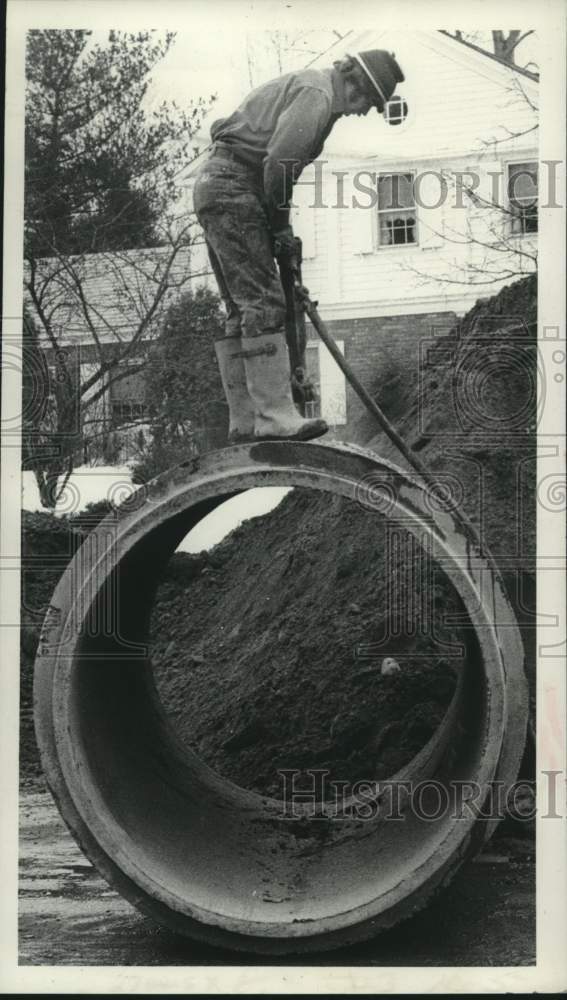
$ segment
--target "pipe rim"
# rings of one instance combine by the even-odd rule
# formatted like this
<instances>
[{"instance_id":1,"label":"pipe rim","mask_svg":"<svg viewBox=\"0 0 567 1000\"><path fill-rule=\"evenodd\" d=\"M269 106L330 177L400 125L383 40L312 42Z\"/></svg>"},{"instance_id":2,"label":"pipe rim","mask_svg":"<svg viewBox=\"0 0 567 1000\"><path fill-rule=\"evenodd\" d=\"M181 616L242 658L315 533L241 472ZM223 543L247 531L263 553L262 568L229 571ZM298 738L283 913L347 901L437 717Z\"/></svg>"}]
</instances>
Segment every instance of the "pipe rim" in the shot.
<instances>
[{"instance_id":1,"label":"pipe rim","mask_svg":"<svg viewBox=\"0 0 567 1000\"><path fill-rule=\"evenodd\" d=\"M422 906L435 886L463 862L476 820L459 820L436 847L436 853L419 864L419 877L409 895L399 888L408 878L402 878L390 893L391 905L380 895L372 902L317 919L265 923L212 913L166 891L120 850L108 831L108 817L83 782L85 763L77 746L68 737L73 728L69 688L77 664L59 650L53 659L44 654L38 662L36 676L45 676L46 665L51 673L51 719L46 718L46 707L38 711L38 739L49 781L61 803L62 813L86 851L97 854L96 864L113 884L122 883L114 868L135 888L136 904L153 912L163 907L168 913L157 918L180 930L186 922L191 934L202 932L203 939L243 947L236 942L243 935L254 950L294 950L294 943L306 951L314 941L319 948L345 934L357 939L396 921L396 912L415 908L422 895ZM234 486L282 485L313 486L314 471L322 490L334 483L333 492L355 499L360 464L373 471L393 475L403 486L406 505L400 507L406 516L422 487L395 466L358 449L308 444L289 446L274 441L268 449L273 465L267 465L265 445L255 460L259 446L240 446L204 456L199 469L188 475L178 469L159 478L145 494L141 506L120 516L119 550L112 557L121 562L159 512L166 518L200 501L230 491ZM482 763L476 773L480 784L487 786L498 770L506 737L506 678L501 647L481 604L480 613L471 619L483 633L481 642L491 687L487 708L488 720ZM52 604L64 611L47 638L56 646L78 605L70 594L68 570L55 593ZM99 574L103 556L96 567L83 567L78 590ZM434 556L448 550L436 517L435 522ZM461 582L468 604L478 600L472 580ZM253 805L256 799L271 802L256 793L239 791L239 800ZM92 536L104 535L106 518ZM329 471L329 457L334 467L342 467L340 473ZM447 573L462 598L464 592ZM84 616L79 614L74 627L80 626ZM414 508L412 515L418 524L420 515Z\"/></svg>"}]
</instances>

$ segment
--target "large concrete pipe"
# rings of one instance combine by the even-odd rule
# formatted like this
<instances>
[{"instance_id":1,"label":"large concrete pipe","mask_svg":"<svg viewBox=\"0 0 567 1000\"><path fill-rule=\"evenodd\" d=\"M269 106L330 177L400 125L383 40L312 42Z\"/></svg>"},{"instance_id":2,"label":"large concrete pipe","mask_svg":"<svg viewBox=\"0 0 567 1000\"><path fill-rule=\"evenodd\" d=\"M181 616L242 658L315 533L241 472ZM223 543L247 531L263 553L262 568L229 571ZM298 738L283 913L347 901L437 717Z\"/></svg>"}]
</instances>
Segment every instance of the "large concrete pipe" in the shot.
<instances>
[{"instance_id":1,"label":"large concrete pipe","mask_svg":"<svg viewBox=\"0 0 567 1000\"><path fill-rule=\"evenodd\" d=\"M475 550L469 537L412 477L368 452L345 446L280 442L260 442L203 455L199 460L177 467L142 489L90 534L56 588L42 634L35 675L36 732L46 776L66 823L89 858L111 885L157 922L206 942L262 953L307 952L362 940L414 913L481 845L497 823L479 816L462 790L475 787L477 804L484 801L494 783L511 784L515 781L524 745L527 717L527 691L519 631L491 558ZM380 793L370 819L348 810L336 819L308 814L299 821L283 814L282 803L241 788L219 776L178 742L156 695L148 649L150 611L161 571L185 534L206 514L233 494L257 486L295 486L321 490L355 500L368 488L387 498L386 517L425 544L461 596L474 636L455 695L436 734L396 779L421 783L420 810L415 809L410 785L403 786L399 818L392 818L393 785ZM438 815L439 789L447 807Z\"/></svg>"}]
</instances>

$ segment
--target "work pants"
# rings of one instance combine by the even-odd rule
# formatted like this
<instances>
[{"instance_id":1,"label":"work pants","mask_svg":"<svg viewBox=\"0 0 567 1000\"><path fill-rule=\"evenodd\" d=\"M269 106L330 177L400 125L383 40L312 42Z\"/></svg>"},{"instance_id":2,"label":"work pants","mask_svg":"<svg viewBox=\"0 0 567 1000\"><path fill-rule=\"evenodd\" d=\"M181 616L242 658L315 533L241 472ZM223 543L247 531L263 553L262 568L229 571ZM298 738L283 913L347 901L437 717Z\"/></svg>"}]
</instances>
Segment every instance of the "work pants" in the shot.
<instances>
[{"instance_id":1,"label":"work pants","mask_svg":"<svg viewBox=\"0 0 567 1000\"><path fill-rule=\"evenodd\" d=\"M285 299L273 253L273 240L268 221L261 174L233 160L222 158L212 153L197 175L194 191L194 206L198 220L203 229L211 264L227 312L225 337L251 337L285 331Z\"/></svg>"}]
</instances>

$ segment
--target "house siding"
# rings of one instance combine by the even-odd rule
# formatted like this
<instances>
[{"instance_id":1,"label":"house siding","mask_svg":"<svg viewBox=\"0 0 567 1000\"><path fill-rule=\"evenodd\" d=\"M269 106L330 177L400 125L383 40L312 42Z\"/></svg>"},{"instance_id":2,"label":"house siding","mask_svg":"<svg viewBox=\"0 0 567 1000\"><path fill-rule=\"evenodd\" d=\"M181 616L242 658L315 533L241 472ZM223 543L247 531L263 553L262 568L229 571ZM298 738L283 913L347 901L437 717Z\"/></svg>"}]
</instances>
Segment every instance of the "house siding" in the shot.
<instances>
[{"instance_id":1,"label":"house siding","mask_svg":"<svg viewBox=\"0 0 567 1000\"><path fill-rule=\"evenodd\" d=\"M481 245L492 240L490 229L506 231L508 221L499 208L472 207L466 194L459 198L455 189L457 176L473 173L479 178L478 192L483 199L491 199L495 183L500 206L506 205L506 180L508 163L519 160L537 161L537 149L525 147L521 156L493 158L484 161L472 156L452 160L422 161L401 162L384 169L377 160L370 163L353 162L344 181L343 207L337 207L337 185L332 162L325 169L323 207L312 207L312 219L302 209L296 232L305 239L305 227L312 226L315 232L316 257L304 260L303 278L330 319L365 304L373 314L391 314L411 305L411 311L427 313L441 309L465 313L480 296L496 292L513 278L505 276L495 281L492 274L469 274L468 268L485 266L499 272L508 267L519 275L536 269L528 256L509 254L507 262L500 251L489 252ZM422 205L415 205L417 243L405 246L381 247L377 245L377 211L364 196L358 194L359 207L353 206L353 176L360 171L424 174L424 180L420 189ZM537 237L522 236L510 245L533 254L537 248ZM435 205L440 196L440 182L426 170L447 178L447 196L441 205ZM313 198L314 189L307 183L314 177L312 167L300 199ZM365 227L370 233L363 253L361 231ZM345 171L345 164L337 162L335 169Z\"/></svg>"},{"instance_id":2,"label":"house siding","mask_svg":"<svg viewBox=\"0 0 567 1000\"><path fill-rule=\"evenodd\" d=\"M343 48L348 51L379 47L395 51L407 79L395 91L407 99L409 110L408 119L400 126L389 126L381 116L371 112L365 119L345 118L337 122L325 146L325 155L340 155L346 150L363 155L408 162L414 157L418 159L443 156L458 157L470 153L482 154L494 140L507 140L508 132L519 133L532 126L534 114L524 93L532 100L537 93L537 83L433 31L387 32L362 33L358 39L346 39ZM321 67L330 64L329 54L316 61ZM521 147L526 145L526 135L517 140ZM339 47L334 59L342 55Z\"/></svg>"}]
</instances>

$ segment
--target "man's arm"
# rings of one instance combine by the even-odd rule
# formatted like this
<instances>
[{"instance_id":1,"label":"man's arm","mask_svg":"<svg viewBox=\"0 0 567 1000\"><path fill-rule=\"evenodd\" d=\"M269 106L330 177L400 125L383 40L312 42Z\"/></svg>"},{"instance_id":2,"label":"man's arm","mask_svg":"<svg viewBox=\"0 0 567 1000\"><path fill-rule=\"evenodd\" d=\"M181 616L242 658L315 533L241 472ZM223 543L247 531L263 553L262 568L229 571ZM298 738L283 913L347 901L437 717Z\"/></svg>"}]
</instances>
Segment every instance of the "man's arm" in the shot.
<instances>
[{"instance_id":1,"label":"man's arm","mask_svg":"<svg viewBox=\"0 0 567 1000\"><path fill-rule=\"evenodd\" d=\"M282 230L289 225L289 205L294 184L304 167L314 159L321 146L322 137L331 116L331 101L324 92L313 87L307 87L300 91L291 104L280 117L268 147L267 155L264 161L264 187L271 226L274 231Z\"/></svg>"}]
</instances>

